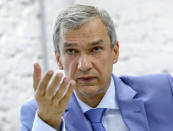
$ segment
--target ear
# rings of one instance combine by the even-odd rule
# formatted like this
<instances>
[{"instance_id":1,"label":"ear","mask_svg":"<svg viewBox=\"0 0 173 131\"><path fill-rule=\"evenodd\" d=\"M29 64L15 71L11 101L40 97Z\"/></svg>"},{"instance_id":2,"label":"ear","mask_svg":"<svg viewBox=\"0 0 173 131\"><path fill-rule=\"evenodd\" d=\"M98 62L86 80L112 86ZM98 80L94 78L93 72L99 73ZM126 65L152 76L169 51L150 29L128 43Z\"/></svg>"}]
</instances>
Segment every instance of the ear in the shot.
<instances>
[{"instance_id":1,"label":"ear","mask_svg":"<svg viewBox=\"0 0 173 131\"><path fill-rule=\"evenodd\" d=\"M119 56L119 42L117 40L117 42L114 46L113 51L112 49L113 57L113 64L117 63Z\"/></svg>"},{"instance_id":2,"label":"ear","mask_svg":"<svg viewBox=\"0 0 173 131\"><path fill-rule=\"evenodd\" d=\"M60 59L60 55L55 49L54 53L55 52L56 59L59 69L62 70L64 69L62 65L61 58Z\"/></svg>"}]
</instances>

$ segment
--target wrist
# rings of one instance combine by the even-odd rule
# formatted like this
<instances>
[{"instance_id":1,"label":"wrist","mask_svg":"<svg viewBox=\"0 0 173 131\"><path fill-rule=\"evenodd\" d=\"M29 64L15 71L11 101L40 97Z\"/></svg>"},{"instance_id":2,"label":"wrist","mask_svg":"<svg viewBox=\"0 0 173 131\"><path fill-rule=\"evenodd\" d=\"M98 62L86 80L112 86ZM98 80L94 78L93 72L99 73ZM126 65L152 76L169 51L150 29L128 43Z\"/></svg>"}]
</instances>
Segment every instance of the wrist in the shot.
<instances>
[{"instance_id":1,"label":"wrist","mask_svg":"<svg viewBox=\"0 0 173 131\"><path fill-rule=\"evenodd\" d=\"M60 130L61 126L62 119L60 115L59 118L57 115L56 119L54 114L54 116L50 116L39 114L39 113L38 111L38 115L40 118L41 119L46 123L52 127L58 130Z\"/></svg>"}]
</instances>

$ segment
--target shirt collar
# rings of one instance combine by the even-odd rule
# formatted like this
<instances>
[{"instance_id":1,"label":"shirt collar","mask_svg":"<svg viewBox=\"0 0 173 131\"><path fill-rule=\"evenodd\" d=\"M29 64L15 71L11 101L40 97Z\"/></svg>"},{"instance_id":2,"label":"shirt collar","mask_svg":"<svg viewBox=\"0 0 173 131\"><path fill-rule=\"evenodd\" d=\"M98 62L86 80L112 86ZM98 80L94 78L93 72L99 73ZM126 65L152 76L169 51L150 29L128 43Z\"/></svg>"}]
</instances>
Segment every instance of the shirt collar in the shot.
<instances>
[{"instance_id":1,"label":"shirt collar","mask_svg":"<svg viewBox=\"0 0 173 131\"><path fill-rule=\"evenodd\" d=\"M111 78L111 82L109 87L105 95L100 102L96 108L100 108L115 109L119 109L118 104L115 98L116 98L115 95L115 87L113 78ZM75 93L77 100L83 112L85 112L91 109L93 109L93 108L89 106L82 101L77 97L76 93Z\"/></svg>"}]
</instances>

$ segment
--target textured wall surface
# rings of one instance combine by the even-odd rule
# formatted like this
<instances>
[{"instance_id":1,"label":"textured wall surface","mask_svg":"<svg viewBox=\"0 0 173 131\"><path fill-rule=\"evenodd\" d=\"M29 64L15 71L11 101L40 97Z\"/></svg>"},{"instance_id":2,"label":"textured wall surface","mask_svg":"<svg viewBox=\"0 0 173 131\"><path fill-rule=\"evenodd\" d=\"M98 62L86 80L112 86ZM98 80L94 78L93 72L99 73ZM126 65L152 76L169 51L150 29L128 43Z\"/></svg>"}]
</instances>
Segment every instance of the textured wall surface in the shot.
<instances>
[{"instance_id":1,"label":"textured wall surface","mask_svg":"<svg viewBox=\"0 0 173 131\"><path fill-rule=\"evenodd\" d=\"M171 0L105 0L92 0L92 3L88 0L45 0L46 21L48 56L49 68L54 69L56 73L58 70L55 60L51 38L52 24L57 14L60 9L76 3L87 4L92 4L104 8L109 11L114 18L119 42L120 42L120 56L118 64L114 66L114 73L118 75L140 75L150 73L157 73L168 72L173 74L173 7L172 9L173 1ZM0 0L0 85L1 83L0 92L0 131L16 131L20 130L19 113L20 107L25 101L33 96L32 82L33 64L36 61L42 63L42 54L41 50L40 19L39 0Z\"/></svg>"}]
</instances>

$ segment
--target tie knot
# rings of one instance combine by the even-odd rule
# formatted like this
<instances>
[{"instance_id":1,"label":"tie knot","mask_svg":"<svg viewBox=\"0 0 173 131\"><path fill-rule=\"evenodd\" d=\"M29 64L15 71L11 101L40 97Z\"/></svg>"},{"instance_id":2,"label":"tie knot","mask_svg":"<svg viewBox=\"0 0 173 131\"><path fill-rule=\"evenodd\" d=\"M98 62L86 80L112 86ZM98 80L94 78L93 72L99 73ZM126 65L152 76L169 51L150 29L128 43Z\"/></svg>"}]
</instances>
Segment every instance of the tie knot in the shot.
<instances>
[{"instance_id":1,"label":"tie knot","mask_svg":"<svg viewBox=\"0 0 173 131\"><path fill-rule=\"evenodd\" d=\"M102 118L104 113L106 109L104 108L95 108L97 109L92 109L86 112L85 113L86 118L92 123L101 123L102 122Z\"/></svg>"}]
</instances>

